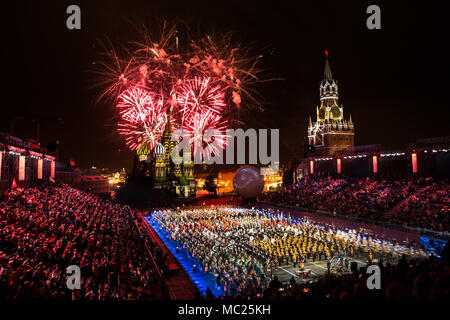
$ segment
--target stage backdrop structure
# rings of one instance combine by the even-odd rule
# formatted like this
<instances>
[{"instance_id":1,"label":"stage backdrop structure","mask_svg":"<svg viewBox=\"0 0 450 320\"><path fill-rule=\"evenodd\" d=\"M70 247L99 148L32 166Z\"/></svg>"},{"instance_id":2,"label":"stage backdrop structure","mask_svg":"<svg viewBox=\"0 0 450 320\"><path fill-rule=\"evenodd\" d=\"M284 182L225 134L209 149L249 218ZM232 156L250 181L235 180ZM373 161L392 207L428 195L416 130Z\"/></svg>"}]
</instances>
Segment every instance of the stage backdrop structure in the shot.
<instances>
[{"instance_id":1,"label":"stage backdrop structure","mask_svg":"<svg viewBox=\"0 0 450 320\"><path fill-rule=\"evenodd\" d=\"M260 173L258 169L252 166L243 166L236 171L233 177L233 183L234 189L242 198L247 199L256 198L262 191L264 187L264 177Z\"/></svg>"}]
</instances>

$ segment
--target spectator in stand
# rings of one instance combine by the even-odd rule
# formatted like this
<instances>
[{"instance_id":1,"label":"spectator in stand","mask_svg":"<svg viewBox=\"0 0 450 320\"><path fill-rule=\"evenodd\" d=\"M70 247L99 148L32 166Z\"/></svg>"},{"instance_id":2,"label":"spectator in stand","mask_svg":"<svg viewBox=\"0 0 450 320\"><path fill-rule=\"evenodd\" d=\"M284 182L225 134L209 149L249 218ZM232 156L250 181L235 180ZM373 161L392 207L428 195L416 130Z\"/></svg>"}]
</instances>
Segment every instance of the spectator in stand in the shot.
<instances>
[{"instance_id":1,"label":"spectator in stand","mask_svg":"<svg viewBox=\"0 0 450 320\"><path fill-rule=\"evenodd\" d=\"M450 185L444 181L435 181L432 179L428 179L426 186L417 191L417 192L403 202L396 214L391 217L391 222L399 224L403 224L425 229L440 231L450 231Z\"/></svg>"},{"instance_id":2,"label":"spectator in stand","mask_svg":"<svg viewBox=\"0 0 450 320\"><path fill-rule=\"evenodd\" d=\"M450 222L449 218L450 206L450 183L446 180L436 180L432 178L412 180L406 179L393 181L379 180L370 177L364 178L354 178L350 177L337 179L329 178L314 178L308 177L278 192L269 192L262 196L260 200L278 204L329 212L335 214L378 220L383 220L398 224L438 231L450 231ZM392 210L391 215L385 214L396 205L400 205L400 210Z\"/></svg>"},{"instance_id":3,"label":"spectator in stand","mask_svg":"<svg viewBox=\"0 0 450 320\"><path fill-rule=\"evenodd\" d=\"M384 301L450 301L450 266L440 259L432 258L426 260L410 261L404 266L390 266L383 268L381 276L382 282L380 290L368 290L366 284L368 275L362 270L351 274L339 275L328 275L314 283L298 283L285 287L284 291L280 291L278 286L273 286L266 289L263 294L252 296L247 296L243 295L238 298L244 298L249 297L253 299L276 299L285 300L290 299L310 301L310 300L319 301Z\"/></svg>"},{"instance_id":4,"label":"spectator in stand","mask_svg":"<svg viewBox=\"0 0 450 320\"><path fill-rule=\"evenodd\" d=\"M155 288L157 282L149 263L138 231L134 222L136 213L131 209L69 187L40 186L32 189L14 189L4 201L0 202L0 297L4 299L26 299L33 298L56 299L80 299L97 300L120 299L141 299L141 292L150 291ZM78 265L81 269L82 279L81 290L69 291L66 285L66 268L70 265ZM119 279L123 281L134 281L142 289L135 292L126 292L127 288L119 288Z\"/></svg>"}]
</instances>

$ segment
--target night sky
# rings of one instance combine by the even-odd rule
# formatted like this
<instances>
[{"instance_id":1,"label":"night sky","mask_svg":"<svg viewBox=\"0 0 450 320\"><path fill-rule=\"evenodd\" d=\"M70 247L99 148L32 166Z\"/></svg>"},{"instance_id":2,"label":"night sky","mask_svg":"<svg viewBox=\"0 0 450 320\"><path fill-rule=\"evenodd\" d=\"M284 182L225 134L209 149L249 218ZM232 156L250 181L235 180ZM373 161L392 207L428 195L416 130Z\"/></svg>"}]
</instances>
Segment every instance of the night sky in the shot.
<instances>
[{"instance_id":1,"label":"night sky","mask_svg":"<svg viewBox=\"0 0 450 320\"><path fill-rule=\"evenodd\" d=\"M17 117L14 135L23 138L31 138L33 133L31 119L37 115L41 120L41 144L46 145L49 140L60 139L61 161L72 157L81 168L91 167L130 168L132 164L131 154L117 135L110 120L113 114L113 106L105 104L97 104L98 89L92 88L92 76L89 72L98 51L98 42L107 36L116 42L125 42L135 38L136 34L131 26L144 24L150 29L155 29L158 19L178 19L200 33L232 31L239 42L246 43L254 42L254 48L265 54L260 67L266 70L267 77L275 76L285 79L261 86L265 112L255 111L246 119L248 126L256 128L281 128L281 160L285 162L295 155L300 157L309 116L315 118L315 108L319 103L319 82L323 76L325 59L324 50L328 50L333 77L339 81L340 98L346 119L351 112L355 127L355 141L357 145L379 143L386 149L401 147L419 138L449 135L448 89L446 75L448 54L445 50L444 10L438 2L380 1L297 1L289 2L275 1L265 4L260 1L177 1L160 0L134 1L74 1L24 1L2 5L1 32L2 47L0 60L2 81L0 131L8 132L10 117ZM366 7L371 4L378 4L381 9L382 30L367 30L366 25ZM66 25L66 7L72 4L79 5L82 13L81 30L67 30Z\"/></svg>"}]
</instances>

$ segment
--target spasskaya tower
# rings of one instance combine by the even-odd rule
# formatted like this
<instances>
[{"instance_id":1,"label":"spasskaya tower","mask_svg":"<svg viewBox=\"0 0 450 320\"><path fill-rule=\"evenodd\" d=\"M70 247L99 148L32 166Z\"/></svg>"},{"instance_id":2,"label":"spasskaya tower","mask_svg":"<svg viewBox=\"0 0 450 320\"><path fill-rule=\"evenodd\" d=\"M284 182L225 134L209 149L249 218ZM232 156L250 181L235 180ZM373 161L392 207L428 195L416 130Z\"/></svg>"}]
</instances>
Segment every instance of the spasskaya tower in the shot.
<instances>
[{"instance_id":1,"label":"spasskaya tower","mask_svg":"<svg viewBox=\"0 0 450 320\"><path fill-rule=\"evenodd\" d=\"M328 59L328 52L325 50L326 58L324 76L320 83L320 106L316 106L316 119L314 122L309 117L308 136L308 146L306 146L309 154L314 155L332 155L337 151L345 149L354 145L354 125L352 121L351 114L348 120L344 119L343 107L339 102L338 82L332 76L331 70Z\"/></svg>"}]
</instances>

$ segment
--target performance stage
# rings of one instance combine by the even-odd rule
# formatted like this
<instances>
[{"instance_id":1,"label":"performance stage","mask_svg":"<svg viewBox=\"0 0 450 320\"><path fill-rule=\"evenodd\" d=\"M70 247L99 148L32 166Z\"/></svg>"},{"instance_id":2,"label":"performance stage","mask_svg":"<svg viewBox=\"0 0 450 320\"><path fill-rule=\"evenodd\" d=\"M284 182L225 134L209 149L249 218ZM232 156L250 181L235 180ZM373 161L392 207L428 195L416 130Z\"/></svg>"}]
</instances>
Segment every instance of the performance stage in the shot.
<instances>
[{"instance_id":1,"label":"performance stage","mask_svg":"<svg viewBox=\"0 0 450 320\"><path fill-rule=\"evenodd\" d=\"M293 278L298 283L305 283L318 280L329 272L333 274L346 274L366 266L369 262L369 254L373 264L380 260L385 265L396 265L403 254L419 257L426 255L423 251L392 242L385 241L368 236L358 230L347 230L341 227L337 229L323 223L313 223L306 220L288 218L273 211L233 207L211 207L200 206L180 209L155 211L145 218L148 224L158 235L189 276L191 280L204 295L208 289L215 298L230 294L234 296L244 287L257 280L259 286L266 288L275 276L285 285ZM311 241L320 247L327 244L337 248L331 255L321 250L310 249ZM303 247L301 257L285 253ZM283 254L271 254L279 251L280 243L287 251ZM294 245L296 239L303 239L303 246ZM303 259L303 269L299 266Z\"/></svg>"}]
</instances>

